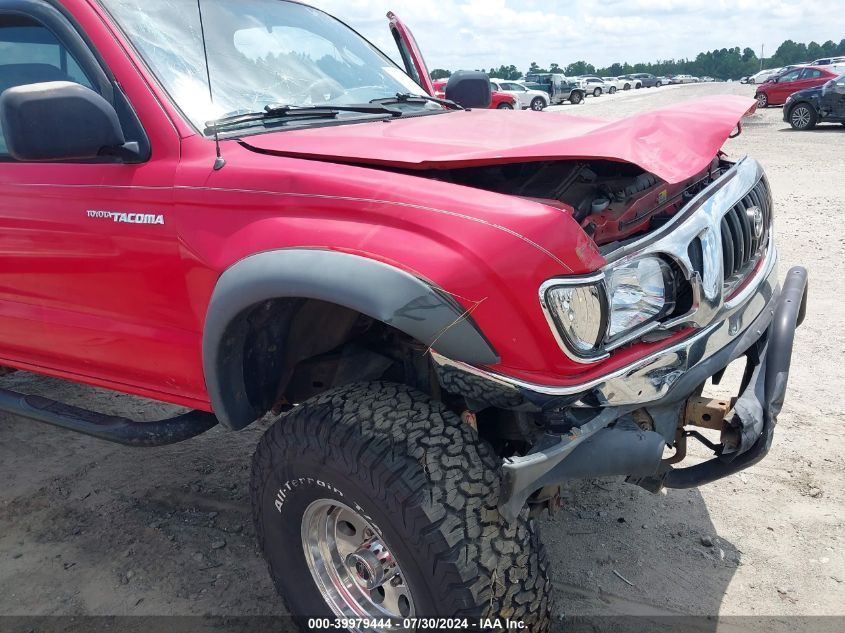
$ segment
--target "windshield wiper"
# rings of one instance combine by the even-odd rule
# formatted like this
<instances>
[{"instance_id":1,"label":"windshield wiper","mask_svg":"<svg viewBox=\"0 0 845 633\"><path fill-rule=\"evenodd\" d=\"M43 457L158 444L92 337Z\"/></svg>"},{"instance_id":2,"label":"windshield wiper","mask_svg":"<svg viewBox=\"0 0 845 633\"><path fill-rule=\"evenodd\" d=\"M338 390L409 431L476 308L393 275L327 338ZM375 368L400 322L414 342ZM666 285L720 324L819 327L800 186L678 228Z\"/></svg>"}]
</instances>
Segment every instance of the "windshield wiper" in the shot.
<instances>
[{"instance_id":1,"label":"windshield wiper","mask_svg":"<svg viewBox=\"0 0 845 633\"><path fill-rule=\"evenodd\" d=\"M368 103L405 103L417 100L431 102L446 106L451 109L458 110L464 110L462 106L453 101L434 97L428 95L424 95L407 93L398 93L391 97L373 99Z\"/></svg>"},{"instance_id":2,"label":"windshield wiper","mask_svg":"<svg viewBox=\"0 0 845 633\"><path fill-rule=\"evenodd\" d=\"M212 134L238 125L278 118L336 118L340 112L349 112L378 115L389 115L393 117L401 117L403 112L382 106L362 105L320 105L302 106L280 105L266 105L263 111L251 112L229 116L206 122L205 134Z\"/></svg>"}]
</instances>

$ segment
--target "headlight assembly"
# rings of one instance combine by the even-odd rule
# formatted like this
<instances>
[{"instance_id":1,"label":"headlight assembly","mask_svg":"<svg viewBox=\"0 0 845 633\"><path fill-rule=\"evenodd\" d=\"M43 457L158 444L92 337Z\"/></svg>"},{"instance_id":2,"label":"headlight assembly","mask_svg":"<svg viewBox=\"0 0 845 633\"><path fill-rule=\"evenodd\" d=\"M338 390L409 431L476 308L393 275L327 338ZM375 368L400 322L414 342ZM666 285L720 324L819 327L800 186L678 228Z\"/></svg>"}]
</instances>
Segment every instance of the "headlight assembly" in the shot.
<instances>
[{"instance_id":1,"label":"headlight assembly","mask_svg":"<svg viewBox=\"0 0 845 633\"><path fill-rule=\"evenodd\" d=\"M676 282L672 267L660 257L647 256L606 268L602 273L583 278L553 279L542 284L540 291L541 305L559 343L570 358L579 362L593 362L607 357L609 351L657 327L660 319L672 313L676 299Z\"/></svg>"},{"instance_id":2,"label":"headlight assembly","mask_svg":"<svg viewBox=\"0 0 845 633\"><path fill-rule=\"evenodd\" d=\"M610 308L610 316L607 334L608 340L612 340L672 311L675 302L674 289L671 267L658 257L645 257L612 269L606 279Z\"/></svg>"}]
</instances>

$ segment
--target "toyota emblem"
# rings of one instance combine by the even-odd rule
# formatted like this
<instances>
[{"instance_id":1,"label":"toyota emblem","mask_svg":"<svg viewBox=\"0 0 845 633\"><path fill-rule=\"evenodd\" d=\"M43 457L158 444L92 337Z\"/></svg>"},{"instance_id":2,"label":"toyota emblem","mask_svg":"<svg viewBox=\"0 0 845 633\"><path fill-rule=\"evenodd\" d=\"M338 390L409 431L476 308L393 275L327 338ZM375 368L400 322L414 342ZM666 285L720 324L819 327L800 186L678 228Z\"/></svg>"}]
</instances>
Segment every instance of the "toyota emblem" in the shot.
<instances>
[{"instance_id":1,"label":"toyota emblem","mask_svg":"<svg viewBox=\"0 0 845 633\"><path fill-rule=\"evenodd\" d=\"M755 237L757 239L761 238L764 229L763 216L762 210L757 206L752 206L747 209L747 214L752 223Z\"/></svg>"}]
</instances>

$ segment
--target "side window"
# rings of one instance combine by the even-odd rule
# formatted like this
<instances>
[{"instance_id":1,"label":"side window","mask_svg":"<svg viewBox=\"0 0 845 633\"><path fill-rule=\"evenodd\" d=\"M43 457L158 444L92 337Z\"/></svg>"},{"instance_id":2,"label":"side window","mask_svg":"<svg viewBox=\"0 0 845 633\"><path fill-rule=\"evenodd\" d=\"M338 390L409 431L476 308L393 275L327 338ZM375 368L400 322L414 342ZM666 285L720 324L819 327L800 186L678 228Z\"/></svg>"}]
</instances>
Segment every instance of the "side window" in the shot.
<instances>
[{"instance_id":1,"label":"side window","mask_svg":"<svg viewBox=\"0 0 845 633\"><path fill-rule=\"evenodd\" d=\"M802 75L802 79L814 79L822 77L823 73L819 70L815 69L805 69Z\"/></svg>"},{"instance_id":2,"label":"side window","mask_svg":"<svg viewBox=\"0 0 845 633\"><path fill-rule=\"evenodd\" d=\"M28 84L52 81L72 81L93 89L92 84L73 57L48 29L33 20L20 16L0 14L0 93L11 87ZM0 156L5 155L7 150L2 129L0 129Z\"/></svg>"},{"instance_id":3,"label":"side window","mask_svg":"<svg viewBox=\"0 0 845 633\"><path fill-rule=\"evenodd\" d=\"M801 73L800 69L795 71L791 71L785 74L780 78L780 82L794 81L798 79Z\"/></svg>"}]
</instances>

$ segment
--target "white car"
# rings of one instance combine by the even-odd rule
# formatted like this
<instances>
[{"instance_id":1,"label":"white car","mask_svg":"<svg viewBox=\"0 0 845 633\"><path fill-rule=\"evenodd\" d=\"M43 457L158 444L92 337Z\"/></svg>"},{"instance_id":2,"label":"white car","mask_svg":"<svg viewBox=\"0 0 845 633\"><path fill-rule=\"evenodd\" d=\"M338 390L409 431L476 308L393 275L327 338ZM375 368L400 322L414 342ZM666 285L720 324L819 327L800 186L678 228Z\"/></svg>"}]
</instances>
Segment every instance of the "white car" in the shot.
<instances>
[{"instance_id":1,"label":"white car","mask_svg":"<svg viewBox=\"0 0 845 633\"><path fill-rule=\"evenodd\" d=\"M821 58L816 60L807 65L819 66L817 65L840 65L845 64L845 56L838 56L834 57Z\"/></svg>"},{"instance_id":2,"label":"white car","mask_svg":"<svg viewBox=\"0 0 845 633\"><path fill-rule=\"evenodd\" d=\"M759 84L763 83L768 79L782 72L783 68L777 68L771 69L763 70L749 77L747 83L752 84Z\"/></svg>"},{"instance_id":3,"label":"white car","mask_svg":"<svg viewBox=\"0 0 845 633\"><path fill-rule=\"evenodd\" d=\"M595 97L601 96L604 92L610 92L609 88L601 78L594 76L585 75L575 78L579 86L584 89L587 95L591 95Z\"/></svg>"},{"instance_id":4,"label":"white car","mask_svg":"<svg viewBox=\"0 0 845 633\"><path fill-rule=\"evenodd\" d=\"M686 74L681 74L673 76L670 80L670 84L680 84L695 83L699 82L699 78Z\"/></svg>"},{"instance_id":5,"label":"white car","mask_svg":"<svg viewBox=\"0 0 845 633\"><path fill-rule=\"evenodd\" d=\"M603 76L601 78L607 87L608 94L612 94L619 90L624 90L624 81L617 77Z\"/></svg>"},{"instance_id":6,"label":"white car","mask_svg":"<svg viewBox=\"0 0 845 633\"><path fill-rule=\"evenodd\" d=\"M509 94L514 97L520 109L528 109L540 111L549 105L549 94L543 91L535 90L527 88L523 85L514 81L498 79L491 79L491 89Z\"/></svg>"}]
</instances>

